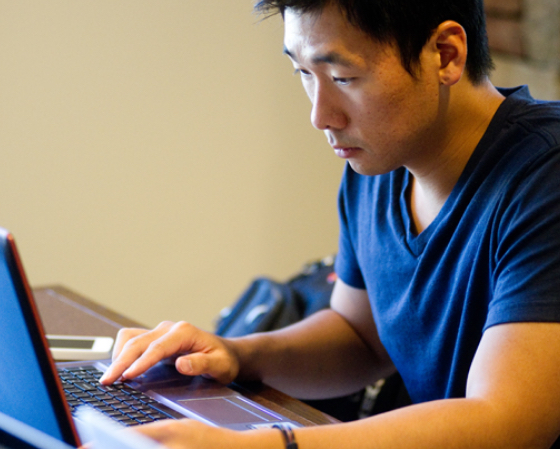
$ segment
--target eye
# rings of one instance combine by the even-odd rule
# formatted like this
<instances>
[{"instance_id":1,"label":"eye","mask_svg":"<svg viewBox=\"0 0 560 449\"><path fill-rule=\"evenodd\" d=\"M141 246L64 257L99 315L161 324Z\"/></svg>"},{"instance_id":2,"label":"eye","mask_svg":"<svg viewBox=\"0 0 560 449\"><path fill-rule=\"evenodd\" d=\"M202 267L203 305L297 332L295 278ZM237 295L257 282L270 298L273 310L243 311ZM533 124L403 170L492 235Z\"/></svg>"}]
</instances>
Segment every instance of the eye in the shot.
<instances>
[{"instance_id":1,"label":"eye","mask_svg":"<svg viewBox=\"0 0 560 449\"><path fill-rule=\"evenodd\" d=\"M303 77L308 76L310 76L310 72L307 71L303 69L295 69L294 74L295 75L299 75Z\"/></svg>"},{"instance_id":2,"label":"eye","mask_svg":"<svg viewBox=\"0 0 560 449\"><path fill-rule=\"evenodd\" d=\"M333 82L340 85L348 85L352 82L354 78L337 77L333 77Z\"/></svg>"}]
</instances>

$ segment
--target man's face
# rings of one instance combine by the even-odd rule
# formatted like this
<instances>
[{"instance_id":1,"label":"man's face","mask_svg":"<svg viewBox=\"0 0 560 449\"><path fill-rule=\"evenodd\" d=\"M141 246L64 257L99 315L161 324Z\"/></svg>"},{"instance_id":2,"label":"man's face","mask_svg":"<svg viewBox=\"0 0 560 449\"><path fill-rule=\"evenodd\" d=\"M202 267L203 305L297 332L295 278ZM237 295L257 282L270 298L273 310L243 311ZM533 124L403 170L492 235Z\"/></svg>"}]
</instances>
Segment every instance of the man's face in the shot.
<instances>
[{"instance_id":1,"label":"man's face","mask_svg":"<svg viewBox=\"0 0 560 449\"><path fill-rule=\"evenodd\" d=\"M335 6L325 8L320 14L298 14L288 9L285 13L285 51L300 74L304 88L312 103L311 121L314 127L323 131L338 156L348 160L354 170L361 174L372 175L388 172L402 166L411 167L420 163L428 150L432 149L433 140L441 115L437 59L434 52L423 51L416 77L412 77L403 67L396 47L374 41L349 23Z\"/></svg>"}]
</instances>

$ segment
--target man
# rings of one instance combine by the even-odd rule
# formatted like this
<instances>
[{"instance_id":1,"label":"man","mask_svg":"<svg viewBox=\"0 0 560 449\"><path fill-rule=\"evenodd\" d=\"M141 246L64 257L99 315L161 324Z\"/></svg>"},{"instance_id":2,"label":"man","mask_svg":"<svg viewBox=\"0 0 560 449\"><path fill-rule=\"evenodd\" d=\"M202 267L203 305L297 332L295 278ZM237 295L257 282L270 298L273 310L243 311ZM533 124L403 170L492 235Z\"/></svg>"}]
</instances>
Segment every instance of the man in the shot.
<instances>
[{"instance_id":1,"label":"man","mask_svg":"<svg viewBox=\"0 0 560 449\"><path fill-rule=\"evenodd\" d=\"M208 375L226 384L235 379L258 379L300 398L316 398L348 394L398 369L415 405L352 423L294 430L299 448L550 448L560 433L560 171L560 105L535 102L525 89L497 90L487 78L491 65L486 44L482 1L358 0L262 0L256 7L263 12L282 12L285 25L284 49L300 76L312 104L312 124L324 132L336 154L348 161L340 192L341 237L336 266L338 277L329 309L284 330L228 340L198 330L185 323L163 323L151 331L128 329L117 340L113 365L102 381L108 384L121 376L132 379L163 358L178 354L176 368L185 375ZM284 448L282 436L276 429L239 433L188 422L164 422L138 430L172 447Z\"/></svg>"}]
</instances>

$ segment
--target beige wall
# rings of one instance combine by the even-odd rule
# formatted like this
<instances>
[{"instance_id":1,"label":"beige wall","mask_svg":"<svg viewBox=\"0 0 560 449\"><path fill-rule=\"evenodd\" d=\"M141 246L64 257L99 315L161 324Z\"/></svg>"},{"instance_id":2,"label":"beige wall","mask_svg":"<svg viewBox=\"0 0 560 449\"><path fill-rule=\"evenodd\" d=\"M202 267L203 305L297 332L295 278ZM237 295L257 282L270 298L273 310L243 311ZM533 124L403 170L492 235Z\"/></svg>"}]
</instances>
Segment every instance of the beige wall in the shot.
<instances>
[{"instance_id":1,"label":"beige wall","mask_svg":"<svg viewBox=\"0 0 560 449\"><path fill-rule=\"evenodd\" d=\"M278 17L261 23L252 13L252 0L0 0L0 225L14 231L32 286L60 283L151 326L164 319L186 319L208 329L219 310L232 302L255 276L264 274L283 279L308 261L337 251L336 193L342 167L320 134L309 125L309 104L288 60L282 54L282 25Z\"/></svg>"},{"instance_id":2,"label":"beige wall","mask_svg":"<svg viewBox=\"0 0 560 449\"><path fill-rule=\"evenodd\" d=\"M209 330L218 311L232 302L254 277L263 274L285 279L305 262L337 251L336 191L342 166L323 139L309 124L309 104L282 51L282 26L279 17L261 22L252 13L252 0L0 0L0 225L15 232L32 285L60 283L151 326L164 319L187 319ZM504 83L535 82L535 77L507 67L497 74L506 76Z\"/></svg>"}]
</instances>

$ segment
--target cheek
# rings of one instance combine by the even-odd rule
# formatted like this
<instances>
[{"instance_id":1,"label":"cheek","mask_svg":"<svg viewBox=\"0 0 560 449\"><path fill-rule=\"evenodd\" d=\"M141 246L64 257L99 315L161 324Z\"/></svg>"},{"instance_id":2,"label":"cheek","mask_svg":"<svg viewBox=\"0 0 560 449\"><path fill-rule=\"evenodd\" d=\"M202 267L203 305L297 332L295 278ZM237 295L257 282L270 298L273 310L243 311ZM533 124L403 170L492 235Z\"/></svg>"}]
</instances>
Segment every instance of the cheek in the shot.
<instances>
[{"instance_id":1,"label":"cheek","mask_svg":"<svg viewBox=\"0 0 560 449\"><path fill-rule=\"evenodd\" d=\"M361 117L366 121L363 124L366 132L374 132L381 135L397 133L410 119L409 116L410 106L407 101L399 95L377 95L369 98L365 105L365 112Z\"/></svg>"},{"instance_id":2,"label":"cheek","mask_svg":"<svg viewBox=\"0 0 560 449\"><path fill-rule=\"evenodd\" d=\"M371 99L370 107L360 118L361 137L371 148L375 148L383 153L409 151L416 146L418 138L424 133L430 122L429 113L424 102L396 94L387 97Z\"/></svg>"},{"instance_id":3,"label":"cheek","mask_svg":"<svg viewBox=\"0 0 560 449\"><path fill-rule=\"evenodd\" d=\"M431 89L427 89L425 85L410 82L408 83L399 83L397 89L387 89L386 94L379 98L376 106L371 111L376 117L382 127L387 133L398 134L405 136L413 134L420 131L425 127L427 123L432 121L437 114L438 108L438 99Z\"/></svg>"}]
</instances>

